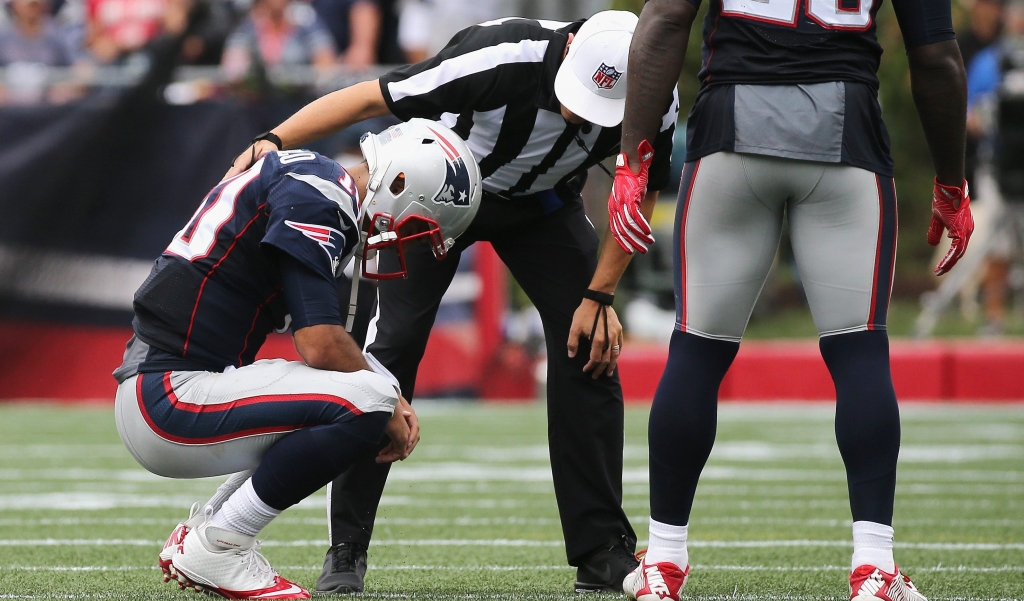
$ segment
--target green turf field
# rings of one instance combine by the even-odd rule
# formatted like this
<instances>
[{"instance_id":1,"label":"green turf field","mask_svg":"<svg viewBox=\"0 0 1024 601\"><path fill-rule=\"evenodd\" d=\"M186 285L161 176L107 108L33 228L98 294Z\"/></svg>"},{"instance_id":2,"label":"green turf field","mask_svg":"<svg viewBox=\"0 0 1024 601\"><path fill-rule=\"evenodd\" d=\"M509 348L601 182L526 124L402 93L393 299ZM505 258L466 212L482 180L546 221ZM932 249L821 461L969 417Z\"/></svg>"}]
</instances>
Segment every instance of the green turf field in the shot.
<instances>
[{"instance_id":1,"label":"green turf field","mask_svg":"<svg viewBox=\"0 0 1024 601\"><path fill-rule=\"evenodd\" d=\"M425 436L415 455L392 472L370 556L366 598L570 599L574 571L566 567L548 467L543 406L508 407L424 403L420 408ZM193 501L207 499L217 481L171 481L152 476L136 465L118 441L110 409L8 404L0 407L0 599L37 598L196 598L162 581L154 562L163 540ZM833 439L831 407L819 405L731 405L722 408L716 449L699 489L690 530L693 571L686 594L707 599L844 599L850 534L843 470ZM897 560L931 599L1024 599L1024 406L954 408L908 404L904 408L903 446L896 511ZM325 552L324 497L322 493L282 515L268 530L264 553L285 576L312 588ZM628 410L624 504L642 540L646 537L647 489L646 409Z\"/></svg>"}]
</instances>

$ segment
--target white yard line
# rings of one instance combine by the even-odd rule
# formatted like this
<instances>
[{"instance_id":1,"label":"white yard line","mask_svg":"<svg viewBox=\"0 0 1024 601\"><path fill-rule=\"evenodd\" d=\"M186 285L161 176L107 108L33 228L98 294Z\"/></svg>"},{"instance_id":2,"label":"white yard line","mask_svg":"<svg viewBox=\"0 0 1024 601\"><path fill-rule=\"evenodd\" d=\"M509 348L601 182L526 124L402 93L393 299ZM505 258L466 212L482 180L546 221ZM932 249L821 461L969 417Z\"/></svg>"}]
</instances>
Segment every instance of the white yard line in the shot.
<instances>
[{"instance_id":1,"label":"white yard line","mask_svg":"<svg viewBox=\"0 0 1024 601\"><path fill-rule=\"evenodd\" d=\"M360 594L361 599L431 599L455 601L473 600L514 601L560 601L566 598L567 593L525 593L521 592L489 593L385 593L368 592ZM812 595L766 595L733 593L729 595L703 596L699 598L708 601L849 601L846 596ZM64 600L87 599L115 599L136 598L122 593L56 593L39 595L31 594L8 594L0 593L0 600L42 600L47 599ZM930 601L1022 601L1020 597L943 597L929 596ZM178 597L164 594L158 598Z\"/></svg>"},{"instance_id":2,"label":"white yard line","mask_svg":"<svg viewBox=\"0 0 1024 601\"><path fill-rule=\"evenodd\" d=\"M517 492L547 494L552 492L550 466L512 466L499 464L463 462L420 462L395 468L388 481L397 482L447 484L451 487L464 487L468 484L494 488L494 483L536 483L544 486L516 489ZM102 469L71 468L0 468L0 481L23 482L54 481L75 481L109 483L137 483L141 485L194 486L213 485L223 479L213 478L190 480L185 483L156 476L142 469ZM703 469L702 481L779 482L834 482L837 487L845 484L845 473L840 466L830 469L774 468L751 468L712 464ZM1024 483L1024 471L1002 470L919 470L902 469L899 473L901 488L941 483L964 486L979 483L1004 484ZM623 481L627 484L647 484L649 480L648 467L642 466L623 469Z\"/></svg>"},{"instance_id":3,"label":"white yard line","mask_svg":"<svg viewBox=\"0 0 1024 601\"><path fill-rule=\"evenodd\" d=\"M417 546L440 547L448 546L465 547L477 546L492 547L561 547L563 541L555 540L512 539L499 538L495 539L380 539L371 541L371 546ZM693 548L783 548L852 547L852 542L847 540L692 540L687 545ZM0 539L0 547L91 546L160 546L164 541L145 539ZM1001 543L897 542L893 545L897 548L924 550L983 551L1024 550L1024 543ZM320 547L326 544L324 539L286 540L270 539L262 544L268 547ZM646 543L639 541L641 546Z\"/></svg>"},{"instance_id":4,"label":"white yard line","mask_svg":"<svg viewBox=\"0 0 1024 601\"><path fill-rule=\"evenodd\" d=\"M487 565L453 566L448 565L370 564L367 569L381 571L450 571L465 572L480 571L544 571L573 570L572 566L556 565L519 566ZM848 572L851 568L847 565L796 566L736 565L713 565L694 564L691 568L696 571L799 572ZM51 572L111 572L134 571L159 571L159 566L30 566L13 565L0 567L0 571ZM1024 566L948 566L941 565L926 567L905 567L906 572L921 573L991 573L1024 572ZM275 567L279 570L320 570L321 566L307 565L283 565Z\"/></svg>"},{"instance_id":5,"label":"white yard line","mask_svg":"<svg viewBox=\"0 0 1024 601\"><path fill-rule=\"evenodd\" d=\"M529 526L556 526L560 524L559 518L538 518L515 516L488 518L466 516L455 518L424 518L380 516L375 520L378 525L423 527L447 526L452 527ZM179 520L171 518L58 518L26 519L0 519L0 527L72 526L89 525L156 526L172 528ZM732 516L728 517L694 517L690 523L713 525L742 525L751 526L774 525L793 525L830 528L851 528L852 522L848 519L812 519ZM904 519L897 521L900 527L932 525L1003 528L1024 525L1024 519ZM274 524L288 525L325 526L327 522L326 517L291 517L286 515L275 519ZM648 515L629 516L630 521L642 528L649 520Z\"/></svg>"}]
</instances>

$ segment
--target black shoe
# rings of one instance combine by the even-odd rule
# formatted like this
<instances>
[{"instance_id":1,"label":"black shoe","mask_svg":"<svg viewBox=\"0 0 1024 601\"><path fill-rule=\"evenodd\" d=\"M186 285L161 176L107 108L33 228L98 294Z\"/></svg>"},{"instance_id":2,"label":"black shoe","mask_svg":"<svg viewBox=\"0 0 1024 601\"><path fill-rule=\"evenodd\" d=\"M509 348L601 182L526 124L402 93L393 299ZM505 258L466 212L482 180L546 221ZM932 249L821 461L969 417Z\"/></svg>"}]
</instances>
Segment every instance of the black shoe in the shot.
<instances>
[{"instance_id":1,"label":"black shoe","mask_svg":"<svg viewBox=\"0 0 1024 601\"><path fill-rule=\"evenodd\" d=\"M583 558L578 566L575 587L576 593L601 592L614 592L621 593L624 578L640 564L632 550L633 545L625 537L609 546L599 548Z\"/></svg>"},{"instance_id":2,"label":"black shoe","mask_svg":"<svg viewBox=\"0 0 1024 601\"><path fill-rule=\"evenodd\" d=\"M316 583L315 591L324 593L347 594L364 592L364 579L367 568L367 548L359 543L341 543L331 547L326 555L323 570Z\"/></svg>"}]
</instances>

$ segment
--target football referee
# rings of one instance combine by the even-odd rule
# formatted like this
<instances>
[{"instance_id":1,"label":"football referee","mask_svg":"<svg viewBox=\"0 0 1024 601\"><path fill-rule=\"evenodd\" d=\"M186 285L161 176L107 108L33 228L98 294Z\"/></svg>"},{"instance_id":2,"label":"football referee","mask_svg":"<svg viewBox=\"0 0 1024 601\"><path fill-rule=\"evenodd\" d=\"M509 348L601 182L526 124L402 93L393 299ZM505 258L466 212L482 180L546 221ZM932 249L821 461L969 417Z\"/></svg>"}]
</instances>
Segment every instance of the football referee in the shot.
<instances>
[{"instance_id":1,"label":"football referee","mask_svg":"<svg viewBox=\"0 0 1024 601\"><path fill-rule=\"evenodd\" d=\"M407 253L408 279L378 282L378 316L369 324L366 353L392 373L404 396L412 401L417 370L441 300L453 278L462 252L477 240L489 241L541 314L547 343L548 371L548 437L553 480L569 564L577 567L577 590L621 590L623 577L638 564L633 557L636 536L622 509L623 398L615 363L621 340L604 341L604 331L620 332L614 311L598 309L608 296L585 293L592 282L598 258L599 237L585 215L580 194L589 168L618 153L624 108L628 50L637 18L630 12L606 11L572 24L510 17L463 29L436 57L391 71L379 79L331 93L306 106L241 153L228 175L239 173L266 150L297 148L368 118L392 114L403 120L419 117L440 121L465 139L479 162L485 192L476 220L441 262L421 245ZM363 591L367 547L390 466L366 460L338 478L330 490L331 545L317 591L346 593ZM674 99L664 112L644 205L649 217L658 191L667 184L678 101ZM608 315L591 350L586 338L571 358L564 347L577 307L583 315ZM380 255L380 271L395 271L398 261L393 254ZM608 243L601 252L629 256L614 243Z\"/></svg>"}]
</instances>

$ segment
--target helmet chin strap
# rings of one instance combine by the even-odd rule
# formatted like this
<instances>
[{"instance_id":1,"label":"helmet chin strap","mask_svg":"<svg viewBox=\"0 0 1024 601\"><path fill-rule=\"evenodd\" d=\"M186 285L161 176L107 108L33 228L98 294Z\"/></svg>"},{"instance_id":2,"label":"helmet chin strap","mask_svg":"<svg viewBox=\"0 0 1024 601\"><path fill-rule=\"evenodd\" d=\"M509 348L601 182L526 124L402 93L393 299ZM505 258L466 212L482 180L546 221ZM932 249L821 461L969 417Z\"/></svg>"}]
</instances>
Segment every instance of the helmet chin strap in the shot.
<instances>
[{"instance_id":1,"label":"helmet chin strap","mask_svg":"<svg viewBox=\"0 0 1024 601\"><path fill-rule=\"evenodd\" d=\"M363 226L368 209L381 183L384 174L390 166L391 160L384 165L378 165L368 175L368 180L362 204L360 205L356 221L359 229L360 239L354 254L354 260L353 273L350 286L350 296L345 328L349 335L353 332L358 300L358 290L360 281L362 277L362 269L368 235Z\"/></svg>"},{"instance_id":2,"label":"helmet chin strap","mask_svg":"<svg viewBox=\"0 0 1024 601\"><path fill-rule=\"evenodd\" d=\"M353 273L350 288L350 295L348 311L345 328L348 333L352 335L357 308L359 283L362 277L363 256L365 251L365 246L367 238L367 234L360 227L360 241L354 254L354 260Z\"/></svg>"}]
</instances>

